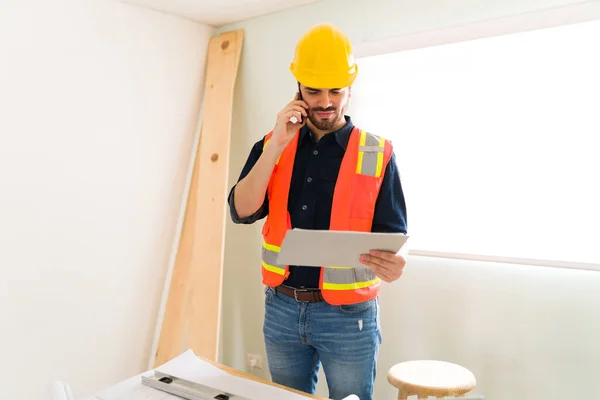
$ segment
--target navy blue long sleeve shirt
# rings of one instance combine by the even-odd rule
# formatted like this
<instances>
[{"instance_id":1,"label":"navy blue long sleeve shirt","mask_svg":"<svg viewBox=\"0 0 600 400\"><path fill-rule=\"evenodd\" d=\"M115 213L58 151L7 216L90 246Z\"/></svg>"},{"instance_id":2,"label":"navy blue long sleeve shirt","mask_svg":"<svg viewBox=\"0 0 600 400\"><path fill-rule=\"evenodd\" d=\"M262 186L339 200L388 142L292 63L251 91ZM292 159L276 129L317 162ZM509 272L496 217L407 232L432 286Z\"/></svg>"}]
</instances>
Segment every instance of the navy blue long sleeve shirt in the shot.
<instances>
[{"instance_id":1,"label":"navy blue long sleeve shirt","mask_svg":"<svg viewBox=\"0 0 600 400\"><path fill-rule=\"evenodd\" d=\"M301 130L292 175L288 204L292 228L313 229L329 229L334 190L342 159L344 155L353 126L350 117L345 116L347 123L337 131L325 135L317 142L306 124ZM394 153L387 166L376 204L372 226L372 232L398 232L407 233L407 220L405 200ZM290 274L284 285L298 288L318 288L320 269L312 267L290 266ZM229 193L228 200L232 222L240 224L250 224L266 217L269 209L267 195L261 207L252 215L241 219L236 211L234 203L235 185ZM249 173L262 153L264 138L255 143L239 176L238 182Z\"/></svg>"}]
</instances>

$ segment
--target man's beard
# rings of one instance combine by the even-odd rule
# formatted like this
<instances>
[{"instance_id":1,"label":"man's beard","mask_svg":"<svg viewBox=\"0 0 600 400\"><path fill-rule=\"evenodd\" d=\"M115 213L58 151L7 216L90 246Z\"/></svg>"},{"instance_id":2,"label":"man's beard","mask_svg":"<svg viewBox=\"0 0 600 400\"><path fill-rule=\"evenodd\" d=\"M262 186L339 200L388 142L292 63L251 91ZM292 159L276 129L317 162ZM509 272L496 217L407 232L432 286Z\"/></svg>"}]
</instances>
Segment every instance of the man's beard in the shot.
<instances>
[{"instance_id":1,"label":"man's beard","mask_svg":"<svg viewBox=\"0 0 600 400\"><path fill-rule=\"evenodd\" d=\"M308 118L314 126L318 129L323 131L327 131L333 129L335 125L339 122L340 118L339 112L338 108L330 107L326 109L320 108L314 108L309 110L308 114ZM316 112L332 112L334 113L331 116L325 119L321 119Z\"/></svg>"}]
</instances>

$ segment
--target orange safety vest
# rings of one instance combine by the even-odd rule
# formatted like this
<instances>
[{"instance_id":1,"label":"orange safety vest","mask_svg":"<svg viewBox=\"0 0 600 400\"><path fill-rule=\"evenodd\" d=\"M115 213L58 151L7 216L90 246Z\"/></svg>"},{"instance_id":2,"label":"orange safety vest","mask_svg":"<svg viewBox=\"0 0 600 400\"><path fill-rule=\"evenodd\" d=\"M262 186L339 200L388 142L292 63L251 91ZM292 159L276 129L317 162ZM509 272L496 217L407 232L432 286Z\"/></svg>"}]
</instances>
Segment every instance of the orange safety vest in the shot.
<instances>
[{"instance_id":1,"label":"orange safety vest","mask_svg":"<svg viewBox=\"0 0 600 400\"><path fill-rule=\"evenodd\" d=\"M389 141L359 129L355 127L351 133L346 151L341 164L334 192L330 225L330 230L363 231L371 231L375 205L387 165L392 155L392 145ZM262 276L264 285L274 287L280 285L289 275L288 265L276 265L276 259L287 230L292 229L290 216L287 208L289 192L299 134L297 134L280 156L273 170L268 187L269 211L262 229L264 241L262 251ZM355 304L375 298L379 294L380 280L370 269L335 266L321 267L319 287L326 302L333 305ZM263 149L271 138L272 132L265 136Z\"/></svg>"}]
</instances>

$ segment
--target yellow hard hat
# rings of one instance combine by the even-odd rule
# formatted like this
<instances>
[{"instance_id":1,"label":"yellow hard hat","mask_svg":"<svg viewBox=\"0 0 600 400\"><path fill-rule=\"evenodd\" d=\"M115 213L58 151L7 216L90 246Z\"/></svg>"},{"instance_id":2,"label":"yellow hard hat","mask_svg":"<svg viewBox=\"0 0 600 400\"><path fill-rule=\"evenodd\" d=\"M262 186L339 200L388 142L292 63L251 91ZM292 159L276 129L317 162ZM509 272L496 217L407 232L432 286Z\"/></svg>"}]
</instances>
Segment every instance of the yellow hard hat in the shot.
<instances>
[{"instance_id":1,"label":"yellow hard hat","mask_svg":"<svg viewBox=\"0 0 600 400\"><path fill-rule=\"evenodd\" d=\"M358 68L355 62L351 44L348 38L337 28L330 24L320 24L311 28L301 37L296 46L294 59L289 68L296 80L305 86L313 88L342 88L351 86L357 76Z\"/></svg>"}]
</instances>

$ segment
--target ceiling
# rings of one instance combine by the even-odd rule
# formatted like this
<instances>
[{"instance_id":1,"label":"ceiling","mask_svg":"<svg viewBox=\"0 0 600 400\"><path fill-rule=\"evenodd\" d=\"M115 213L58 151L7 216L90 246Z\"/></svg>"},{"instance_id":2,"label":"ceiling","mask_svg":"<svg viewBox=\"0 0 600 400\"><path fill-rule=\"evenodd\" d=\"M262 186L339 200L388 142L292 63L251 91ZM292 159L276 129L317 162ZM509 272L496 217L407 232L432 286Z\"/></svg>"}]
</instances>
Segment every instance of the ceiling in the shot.
<instances>
[{"instance_id":1,"label":"ceiling","mask_svg":"<svg viewBox=\"0 0 600 400\"><path fill-rule=\"evenodd\" d=\"M176 15L199 22L214 26L219 26L248 19L262 15L316 2L321 0L120 0L123 2L133 4Z\"/></svg>"}]
</instances>

